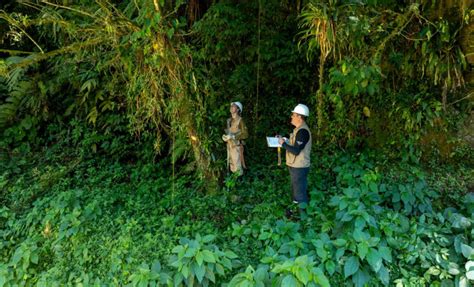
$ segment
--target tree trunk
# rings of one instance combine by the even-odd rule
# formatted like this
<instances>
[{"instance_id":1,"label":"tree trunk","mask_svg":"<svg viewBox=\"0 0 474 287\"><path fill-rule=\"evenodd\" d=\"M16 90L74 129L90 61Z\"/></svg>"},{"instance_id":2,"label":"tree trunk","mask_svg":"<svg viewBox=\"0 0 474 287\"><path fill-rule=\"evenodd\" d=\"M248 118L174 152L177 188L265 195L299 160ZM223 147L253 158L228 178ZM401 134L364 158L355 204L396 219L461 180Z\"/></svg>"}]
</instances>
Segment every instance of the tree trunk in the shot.
<instances>
[{"instance_id":1,"label":"tree trunk","mask_svg":"<svg viewBox=\"0 0 474 287\"><path fill-rule=\"evenodd\" d=\"M319 137L322 133L322 129L324 120L324 96L323 92L324 78L324 68L326 60L327 55L321 55L320 57L319 70L319 85L317 93L317 119L318 133Z\"/></svg>"}]
</instances>

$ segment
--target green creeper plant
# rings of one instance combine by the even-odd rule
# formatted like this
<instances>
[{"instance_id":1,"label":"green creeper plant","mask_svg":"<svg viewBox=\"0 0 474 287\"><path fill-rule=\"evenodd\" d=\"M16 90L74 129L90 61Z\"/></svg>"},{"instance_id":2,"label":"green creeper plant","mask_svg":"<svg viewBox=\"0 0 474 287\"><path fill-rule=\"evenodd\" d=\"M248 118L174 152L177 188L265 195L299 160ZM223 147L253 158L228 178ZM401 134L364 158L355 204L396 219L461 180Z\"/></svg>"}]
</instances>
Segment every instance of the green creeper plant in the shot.
<instances>
[{"instance_id":1,"label":"green creeper plant","mask_svg":"<svg viewBox=\"0 0 474 287\"><path fill-rule=\"evenodd\" d=\"M209 286L217 283L217 276L225 276L226 272L232 270L237 263L236 259L237 255L233 252L229 250L225 251L221 251L216 245L210 244L215 238L214 234L202 237L198 234L195 239L190 239L184 238L180 239L180 245L174 247L172 251L173 255L169 258L169 265L177 270L173 279L174 286Z\"/></svg>"},{"instance_id":2,"label":"green creeper plant","mask_svg":"<svg viewBox=\"0 0 474 287\"><path fill-rule=\"evenodd\" d=\"M142 263L139 267L136 273L129 276L129 280L132 286L172 286L172 279L170 275L165 272L163 272L161 268L161 264L156 260L151 267L146 263Z\"/></svg>"},{"instance_id":3,"label":"green creeper plant","mask_svg":"<svg viewBox=\"0 0 474 287\"><path fill-rule=\"evenodd\" d=\"M280 282L281 286L310 286L317 287L315 286L330 287L329 281L320 268L315 267L316 264L311 257L305 255L296 258L293 260L288 260L282 263L278 263L273 267L271 271L277 274L276 280Z\"/></svg>"},{"instance_id":4,"label":"green creeper plant","mask_svg":"<svg viewBox=\"0 0 474 287\"><path fill-rule=\"evenodd\" d=\"M227 286L232 287L249 287L253 286L258 287L262 287L267 286L271 284L269 270L269 265L262 265L255 270L252 266L248 266L245 271L234 276Z\"/></svg>"}]
</instances>

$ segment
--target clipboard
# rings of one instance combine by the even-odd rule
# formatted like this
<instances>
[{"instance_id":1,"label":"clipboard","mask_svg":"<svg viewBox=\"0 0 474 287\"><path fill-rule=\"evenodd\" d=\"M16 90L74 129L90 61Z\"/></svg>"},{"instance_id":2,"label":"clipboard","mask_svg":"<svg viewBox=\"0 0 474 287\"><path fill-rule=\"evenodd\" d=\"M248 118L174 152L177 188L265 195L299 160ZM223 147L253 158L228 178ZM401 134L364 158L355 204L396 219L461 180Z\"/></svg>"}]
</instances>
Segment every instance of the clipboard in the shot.
<instances>
[{"instance_id":1,"label":"clipboard","mask_svg":"<svg viewBox=\"0 0 474 287\"><path fill-rule=\"evenodd\" d=\"M267 146L273 148L279 148L283 145L279 144L279 138L275 137L269 137L267 136L266 138L267 142Z\"/></svg>"}]
</instances>

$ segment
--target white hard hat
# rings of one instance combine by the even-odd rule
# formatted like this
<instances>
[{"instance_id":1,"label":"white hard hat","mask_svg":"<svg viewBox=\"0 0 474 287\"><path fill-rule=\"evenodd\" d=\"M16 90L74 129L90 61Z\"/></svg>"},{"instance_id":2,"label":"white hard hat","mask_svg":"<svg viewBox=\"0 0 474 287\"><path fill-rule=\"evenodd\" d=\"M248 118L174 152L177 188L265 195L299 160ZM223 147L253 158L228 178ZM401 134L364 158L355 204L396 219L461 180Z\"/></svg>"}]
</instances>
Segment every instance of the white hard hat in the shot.
<instances>
[{"instance_id":1,"label":"white hard hat","mask_svg":"<svg viewBox=\"0 0 474 287\"><path fill-rule=\"evenodd\" d=\"M231 102L231 105L235 105L238 106L238 107L241 113L243 110L243 106L240 102L236 101L238 102Z\"/></svg>"},{"instance_id":2,"label":"white hard hat","mask_svg":"<svg viewBox=\"0 0 474 287\"><path fill-rule=\"evenodd\" d=\"M293 110L292 112L295 113L308 117L309 115L309 110L307 106L303 104L298 104Z\"/></svg>"}]
</instances>

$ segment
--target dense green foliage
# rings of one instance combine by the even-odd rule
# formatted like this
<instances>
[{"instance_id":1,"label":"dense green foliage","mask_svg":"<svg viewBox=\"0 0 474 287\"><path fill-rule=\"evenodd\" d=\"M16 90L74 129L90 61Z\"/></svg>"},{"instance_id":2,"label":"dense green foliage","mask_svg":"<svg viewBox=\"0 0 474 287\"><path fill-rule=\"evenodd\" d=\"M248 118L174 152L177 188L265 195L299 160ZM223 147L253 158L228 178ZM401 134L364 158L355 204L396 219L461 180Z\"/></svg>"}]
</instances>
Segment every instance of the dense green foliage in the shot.
<instances>
[{"instance_id":1,"label":"dense green foliage","mask_svg":"<svg viewBox=\"0 0 474 287\"><path fill-rule=\"evenodd\" d=\"M394 1L390 0L252 1L162 1L54 0L50 1L1 1L0 15L0 286L300 286L469 286L474 281L474 148L459 133L466 119L472 116L472 84L466 80L472 72L472 48L463 34L471 35L473 11L464 1ZM276 152L265 147L263 136L290 131L289 113L296 103L306 103L310 108L309 124L314 137L312 167L309 176L310 204L300 216L284 217L288 207L297 215L298 207L290 207L288 170L276 166ZM225 150L221 138L230 102L238 100L244 104L243 116L251 133L246 145L248 169L243 180L225 174Z\"/></svg>"},{"instance_id":2,"label":"dense green foliage","mask_svg":"<svg viewBox=\"0 0 474 287\"><path fill-rule=\"evenodd\" d=\"M90 159L78 160L72 151L57 156L57 150L27 158L18 158L10 166L2 165L3 172L0 182L3 191L0 227L1 243L0 282L7 285L37 283L44 286L71 284L105 284L141 286L155 282L168 283L175 286L184 280L190 286L198 286L207 282L230 282L230 286L269 286L271 281L287 286L311 286L310 281L325 286L339 286L345 281L352 281L356 286L390 284L444 286L468 286L466 277L472 278L474 199L468 188L472 188L472 165L445 166L433 168L428 174L409 162L390 163L382 157L365 153L358 155L316 153L319 159L310 175L311 203L306 217L296 222L281 219L288 204L288 183L285 169L257 164L242 183L235 185L228 179L227 186L217 195L206 195L196 190L191 177L181 176L170 182L170 171L163 168L163 164L122 164L108 160Z\"/></svg>"}]
</instances>

